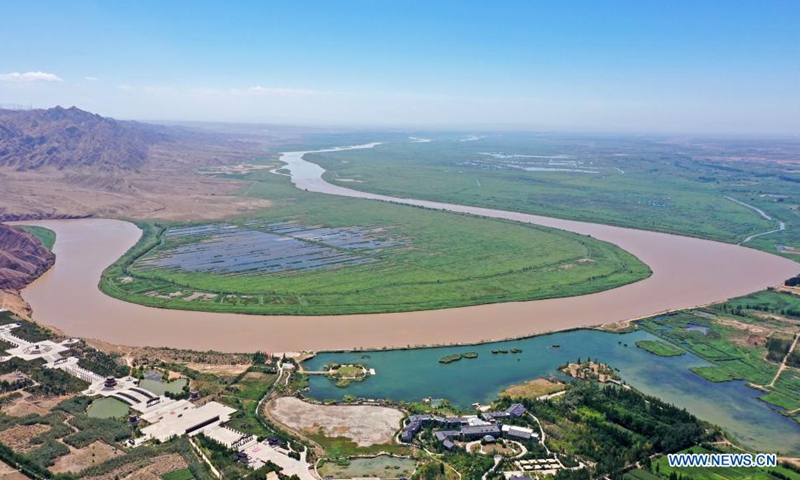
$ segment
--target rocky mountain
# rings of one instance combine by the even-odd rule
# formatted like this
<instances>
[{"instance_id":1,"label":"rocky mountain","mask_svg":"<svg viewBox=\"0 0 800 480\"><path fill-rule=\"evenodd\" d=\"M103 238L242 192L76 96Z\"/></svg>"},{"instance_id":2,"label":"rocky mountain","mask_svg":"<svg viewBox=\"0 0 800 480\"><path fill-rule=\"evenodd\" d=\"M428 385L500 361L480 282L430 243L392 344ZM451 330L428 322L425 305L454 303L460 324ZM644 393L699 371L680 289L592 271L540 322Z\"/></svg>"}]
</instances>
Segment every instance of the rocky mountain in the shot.
<instances>
[{"instance_id":1,"label":"rocky mountain","mask_svg":"<svg viewBox=\"0 0 800 480\"><path fill-rule=\"evenodd\" d=\"M0 223L0 290L19 291L46 271L55 263L55 255L44 247L33 235L23 230L6 225Z\"/></svg>"},{"instance_id":2,"label":"rocky mountain","mask_svg":"<svg viewBox=\"0 0 800 480\"><path fill-rule=\"evenodd\" d=\"M20 111L14 110L0 110L0 166L8 166L20 171L38 170L50 168L59 170L86 167L102 172L125 171L138 171L148 162L150 146L169 139L164 127L124 121L119 121L81 110L75 107L69 108L55 107L47 109Z\"/></svg>"}]
</instances>

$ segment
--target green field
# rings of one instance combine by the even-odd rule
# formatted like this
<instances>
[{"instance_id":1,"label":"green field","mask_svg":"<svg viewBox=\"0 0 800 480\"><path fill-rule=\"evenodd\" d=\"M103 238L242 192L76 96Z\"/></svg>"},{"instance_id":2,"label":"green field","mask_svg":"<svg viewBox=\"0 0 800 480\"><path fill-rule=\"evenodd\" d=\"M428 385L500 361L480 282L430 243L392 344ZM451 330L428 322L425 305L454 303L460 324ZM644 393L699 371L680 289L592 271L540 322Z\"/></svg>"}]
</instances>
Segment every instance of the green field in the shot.
<instances>
[{"instance_id":1,"label":"green field","mask_svg":"<svg viewBox=\"0 0 800 480\"><path fill-rule=\"evenodd\" d=\"M361 253L370 263L323 269L287 271L276 273L243 273L192 271L180 268L154 268L152 262L192 242L199 244L210 238L176 239L163 233L172 225L141 224L146 232L138 244L105 272L100 287L107 294L128 301L166 308L269 314L337 314L406 311L579 295L612 288L647 277L651 271L636 258L615 246L587 237L548 228L357 199L343 198L301 191L288 184L288 179L261 170L244 177L251 182L242 192L273 201L274 207L224 223L252 231L277 222L292 221L299 225L338 228L358 227L378 231L397 242L396 246ZM213 253L221 258L231 253L223 249Z\"/></svg>"},{"instance_id":2,"label":"green field","mask_svg":"<svg viewBox=\"0 0 800 480\"><path fill-rule=\"evenodd\" d=\"M194 476L189 469L182 469L171 472L163 474L161 477L164 480L193 480Z\"/></svg>"},{"instance_id":3,"label":"green field","mask_svg":"<svg viewBox=\"0 0 800 480\"><path fill-rule=\"evenodd\" d=\"M386 136L386 144L370 149L313 154L305 157L328 170L324 177L332 183L359 190L391 195L473 205L708 238L733 243L740 242L751 235L777 228L777 220L785 221L787 230L753 239L748 245L800 261L799 196L796 161L800 147L792 140L774 142L717 139L687 140L601 136L490 134L477 141L461 142L456 135L433 134L431 143L409 143L407 139ZM525 171L528 166L551 168L571 168L595 172ZM755 211L725 198L730 197L766 211L774 220L764 219ZM486 153L503 154L508 158L494 158ZM778 246L796 248L792 250L778 250Z\"/></svg>"},{"instance_id":4,"label":"green field","mask_svg":"<svg viewBox=\"0 0 800 480\"><path fill-rule=\"evenodd\" d=\"M636 341L636 346L642 349L659 356L669 357L670 356L679 356L685 354L685 351L672 345L663 342L646 340Z\"/></svg>"},{"instance_id":5,"label":"green field","mask_svg":"<svg viewBox=\"0 0 800 480\"><path fill-rule=\"evenodd\" d=\"M56 236L55 232L49 229L43 227L35 226L20 226L19 228L27 231L36 237L42 244L46 249L51 250L55 244Z\"/></svg>"}]
</instances>

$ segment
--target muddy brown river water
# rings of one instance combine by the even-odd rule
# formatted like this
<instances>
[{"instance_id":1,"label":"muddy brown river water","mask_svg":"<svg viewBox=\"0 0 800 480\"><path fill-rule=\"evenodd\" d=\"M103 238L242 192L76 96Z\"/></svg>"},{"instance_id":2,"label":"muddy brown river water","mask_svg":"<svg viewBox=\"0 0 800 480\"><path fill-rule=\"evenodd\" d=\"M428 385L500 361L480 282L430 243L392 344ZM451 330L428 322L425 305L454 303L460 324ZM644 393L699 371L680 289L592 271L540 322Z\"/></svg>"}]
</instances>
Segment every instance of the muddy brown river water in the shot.
<instances>
[{"instance_id":1,"label":"muddy brown river water","mask_svg":"<svg viewBox=\"0 0 800 480\"><path fill-rule=\"evenodd\" d=\"M56 232L56 266L24 290L23 297L31 304L36 321L58 328L69 335L134 346L166 346L184 349L230 351L282 351L396 347L483 342L640 318L671 310L695 307L754 292L775 285L800 272L800 265L790 260L745 247L694 238L482 208L384 196L357 191L327 183L322 178L323 168L302 159L305 152L287 152L281 155L296 187L323 193L391 202L537 224L587 235L616 244L649 265L654 274L645 280L618 288L585 296L404 313L327 316L263 316L166 310L127 303L104 295L97 287L102 271L135 244L142 232L133 224L119 220L99 219L30 221L23 224L44 226ZM347 148L371 148L374 144Z\"/></svg>"}]
</instances>

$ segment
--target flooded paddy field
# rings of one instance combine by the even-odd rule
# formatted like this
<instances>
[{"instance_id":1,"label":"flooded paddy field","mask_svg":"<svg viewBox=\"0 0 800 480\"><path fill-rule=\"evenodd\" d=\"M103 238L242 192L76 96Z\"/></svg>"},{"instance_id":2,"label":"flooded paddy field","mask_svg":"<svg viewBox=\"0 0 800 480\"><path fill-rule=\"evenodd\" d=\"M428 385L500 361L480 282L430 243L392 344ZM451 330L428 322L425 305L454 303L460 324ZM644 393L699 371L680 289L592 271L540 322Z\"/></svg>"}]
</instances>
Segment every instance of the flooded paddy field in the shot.
<instances>
[{"instance_id":1,"label":"flooded paddy field","mask_svg":"<svg viewBox=\"0 0 800 480\"><path fill-rule=\"evenodd\" d=\"M512 341L469 346L403 350L319 354L304 364L307 369L316 370L329 363L361 363L376 370L377 374L345 388L336 387L328 378L317 376L310 377L310 394L319 399L341 399L345 394L366 398L388 398L407 401L420 401L428 397L446 399L458 406L468 408L474 402L489 402L507 387L541 377L554 377L564 381L570 380L556 369L565 363L588 358L612 365L625 382L646 393L685 408L700 418L719 425L748 447L771 452L800 453L800 425L792 418L781 415L778 409L758 399L765 393L749 387L742 381L712 383L690 371L691 367L703 367L711 364L691 354L675 357L659 357L636 347L635 342L658 338L644 331L625 334L616 334L587 330L577 330ZM478 358L449 364L438 363L441 357L466 351L478 352ZM492 350L511 350L515 348L522 350L516 354L493 354Z\"/></svg>"},{"instance_id":2,"label":"flooded paddy field","mask_svg":"<svg viewBox=\"0 0 800 480\"><path fill-rule=\"evenodd\" d=\"M378 261L375 255L387 248L402 245L403 241L389 238L380 230L355 227L345 228L329 228L317 226L305 226L292 221L261 224L250 222L243 226L228 224L217 224L167 229L164 235L165 245L152 254L144 257L134 264L133 269L171 268L184 270L228 274L298 272L365 264Z\"/></svg>"}]
</instances>

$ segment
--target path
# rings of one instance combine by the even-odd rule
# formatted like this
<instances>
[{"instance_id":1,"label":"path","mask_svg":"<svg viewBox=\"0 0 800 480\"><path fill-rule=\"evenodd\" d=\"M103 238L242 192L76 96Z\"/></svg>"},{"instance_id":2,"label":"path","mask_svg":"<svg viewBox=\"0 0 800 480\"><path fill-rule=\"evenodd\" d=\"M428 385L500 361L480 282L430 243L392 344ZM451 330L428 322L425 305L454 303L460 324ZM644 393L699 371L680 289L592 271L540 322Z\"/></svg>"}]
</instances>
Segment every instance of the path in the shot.
<instances>
[{"instance_id":1,"label":"path","mask_svg":"<svg viewBox=\"0 0 800 480\"><path fill-rule=\"evenodd\" d=\"M790 347L779 367L774 378L768 385L768 387L774 387L776 382L787 365L786 364L790 356L794 350L800 338L800 333L796 333L793 342Z\"/></svg>"},{"instance_id":2,"label":"path","mask_svg":"<svg viewBox=\"0 0 800 480\"><path fill-rule=\"evenodd\" d=\"M763 218L770 221L778 221L778 228L768 231L748 236L743 241L738 244L741 245L749 242L755 238L786 230L786 226L784 222L777 219L774 219L762 210L756 207L728 196L725 196L725 198L738 204L755 211Z\"/></svg>"}]
</instances>

